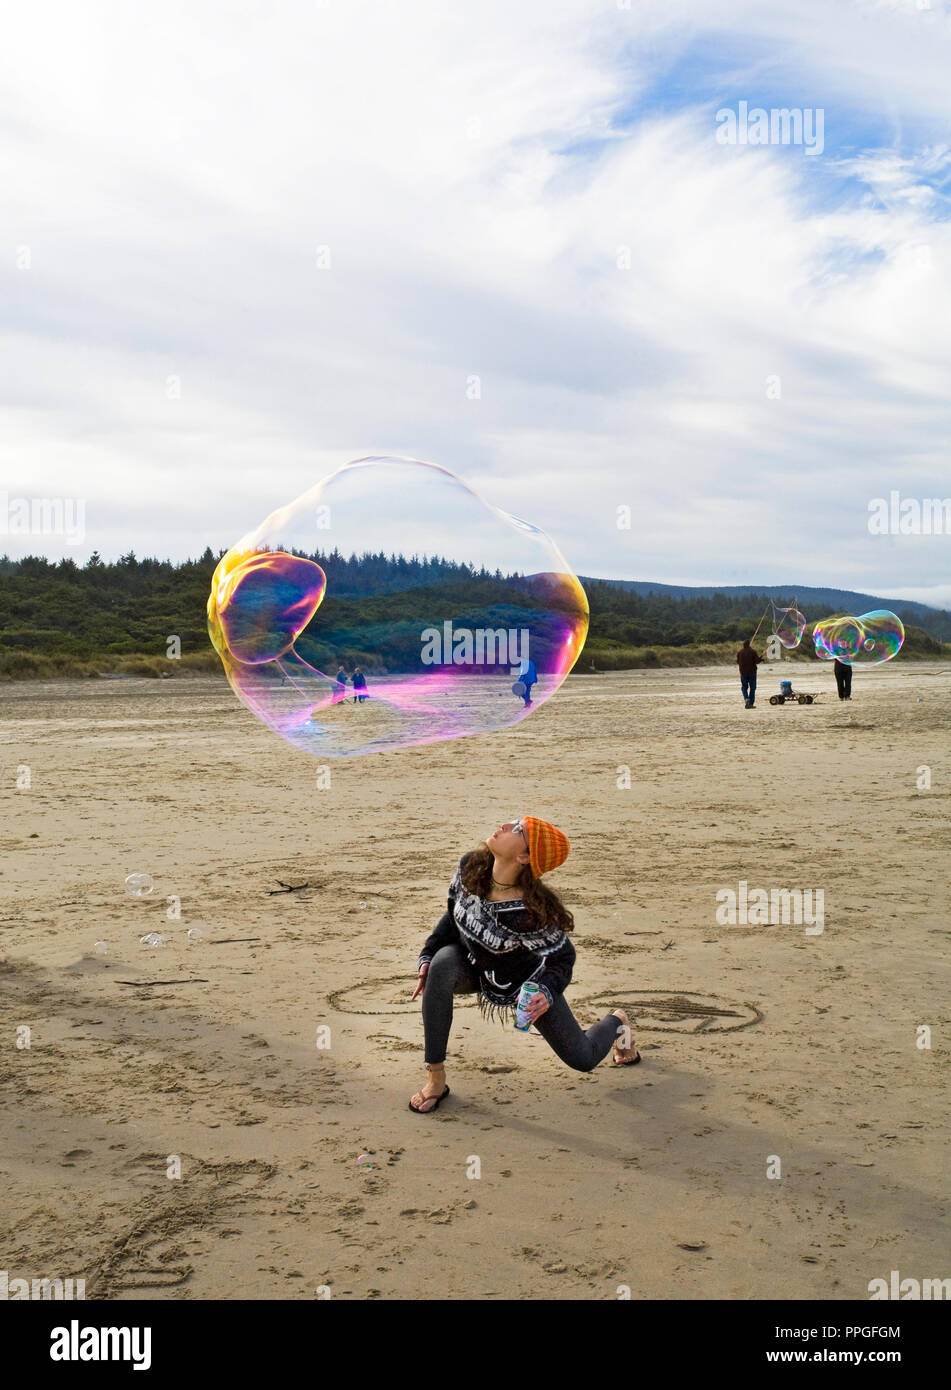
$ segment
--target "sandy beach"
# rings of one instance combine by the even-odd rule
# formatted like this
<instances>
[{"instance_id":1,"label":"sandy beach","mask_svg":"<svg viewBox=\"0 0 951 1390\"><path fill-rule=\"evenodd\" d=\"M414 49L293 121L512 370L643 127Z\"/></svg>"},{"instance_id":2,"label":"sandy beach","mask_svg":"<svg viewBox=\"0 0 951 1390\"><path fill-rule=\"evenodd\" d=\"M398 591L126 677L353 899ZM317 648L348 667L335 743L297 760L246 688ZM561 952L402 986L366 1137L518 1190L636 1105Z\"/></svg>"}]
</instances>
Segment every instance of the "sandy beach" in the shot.
<instances>
[{"instance_id":1,"label":"sandy beach","mask_svg":"<svg viewBox=\"0 0 951 1390\"><path fill-rule=\"evenodd\" d=\"M951 667L899 661L856 671L851 702L839 702L828 666L765 669L755 710L744 710L736 675L725 667L574 676L533 716L509 731L330 763L331 786L318 786L318 762L282 742L254 719L219 678L25 683L0 687L3 839L0 922L2 1266L11 1278L84 1277L88 1298L616 1299L625 1285L634 1299L868 1299L868 1282L895 1269L920 1279L948 1274L949 807L951 800ZM643 1065L569 1071L540 1038L482 1021L471 997L459 1000L446 1064L451 1094L434 1115L413 1115L406 1103L424 1080L420 1001L410 1002L420 946L442 912L455 862L508 816L529 813L554 821L571 838L571 856L548 880L575 914L576 969L566 997L585 1027L617 1005L633 1015ZM823 891L823 927L718 923L717 893L739 886ZM813 706L770 707L768 697L788 675L799 689L822 692ZM137 900L123 886L130 873L151 874L155 891Z\"/></svg>"}]
</instances>

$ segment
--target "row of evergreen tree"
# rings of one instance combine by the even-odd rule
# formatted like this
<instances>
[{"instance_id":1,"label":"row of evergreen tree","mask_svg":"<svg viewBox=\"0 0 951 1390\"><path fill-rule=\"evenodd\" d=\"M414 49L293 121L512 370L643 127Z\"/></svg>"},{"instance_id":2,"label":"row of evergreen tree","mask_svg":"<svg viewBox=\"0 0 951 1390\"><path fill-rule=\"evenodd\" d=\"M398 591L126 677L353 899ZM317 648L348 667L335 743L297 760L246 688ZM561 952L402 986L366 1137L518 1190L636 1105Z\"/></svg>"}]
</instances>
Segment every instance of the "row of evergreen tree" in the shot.
<instances>
[{"instance_id":1,"label":"row of evergreen tree","mask_svg":"<svg viewBox=\"0 0 951 1390\"><path fill-rule=\"evenodd\" d=\"M0 560L0 649L86 656L162 651L169 633L181 636L184 648L195 652L207 647L206 606L212 575L220 557L208 549L198 559L176 562L128 553L109 563L94 553L85 564L39 557ZM459 624L465 611L503 614L512 603L541 607L539 595L551 598L542 578L480 569L439 556L366 554L345 556L337 550L310 555L328 575L327 597L321 611L321 629L342 635L424 620L435 610L453 614ZM589 647L608 648L694 645L738 640L751 635L768 605L768 596L755 594L674 597L664 592L640 594L605 581L589 581L585 588L590 606ZM951 616L941 612L925 618L898 610L906 625L925 626L936 643L951 640ZM799 605L810 622L828 615ZM771 629L768 617L760 629L761 637Z\"/></svg>"}]
</instances>

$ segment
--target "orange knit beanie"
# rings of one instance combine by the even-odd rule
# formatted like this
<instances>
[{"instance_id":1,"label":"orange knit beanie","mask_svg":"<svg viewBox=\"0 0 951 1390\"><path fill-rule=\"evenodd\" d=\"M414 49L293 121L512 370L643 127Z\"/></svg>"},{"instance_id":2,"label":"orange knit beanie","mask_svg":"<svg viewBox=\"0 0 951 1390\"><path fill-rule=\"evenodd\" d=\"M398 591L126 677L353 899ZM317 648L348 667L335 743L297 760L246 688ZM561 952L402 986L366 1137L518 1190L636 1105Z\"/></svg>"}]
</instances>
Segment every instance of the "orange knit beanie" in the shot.
<instances>
[{"instance_id":1,"label":"orange knit beanie","mask_svg":"<svg viewBox=\"0 0 951 1390\"><path fill-rule=\"evenodd\" d=\"M557 827L546 821L530 816L522 816L522 824L526 831L528 840L531 872L537 878L563 863L567 857L570 847L568 839Z\"/></svg>"}]
</instances>

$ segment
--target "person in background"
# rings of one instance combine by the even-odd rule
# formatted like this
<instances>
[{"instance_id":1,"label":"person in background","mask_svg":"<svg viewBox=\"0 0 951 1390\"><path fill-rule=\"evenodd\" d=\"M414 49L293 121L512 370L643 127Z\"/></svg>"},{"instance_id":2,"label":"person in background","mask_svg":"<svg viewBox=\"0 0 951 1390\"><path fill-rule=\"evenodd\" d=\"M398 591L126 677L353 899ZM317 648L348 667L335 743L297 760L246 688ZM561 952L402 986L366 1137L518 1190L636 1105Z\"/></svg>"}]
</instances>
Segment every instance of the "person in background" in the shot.
<instances>
[{"instance_id":1,"label":"person in background","mask_svg":"<svg viewBox=\"0 0 951 1390\"><path fill-rule=\"evenodd\" d=\"M763 657L752 648L750 639L745 639L742 648L736 653L736 660L739 668L741 687L745 702L745 708L754 708L757 677L757 667Z\"/></svg>"},{"instance_id":2,"label":"person in background","mask_svg":"<svg viewBox=\"0 0 951 1390\"><path fill-rule=\"evenodd\" d=\"M534 662L529 658L523 658L520 663L518 674L518 679L525 687L523 699L526 707L532 703L531 696L532 687L537 681L537 672Z\"/></svg>"},{"instance_id":3,"label":"person in background","mask_svg":"<svg viewBox=\"0 0 951 1390\"><path fill-rule=\"evenodd\" d=\"M352 679L352 683L354 690L354 703L358 701L362 703L367 697L366 689L367 685L366 679L362 672L362 670L359 666L355 667Z\"/></svg>"},{"instance_id":4,"label":"person in background","mask_svg":"<svg viewBox=\"0 0 951 1390\"><path fill-rule=\"evenodd\" d=\"M333 697L334 702L338 702L346 697L346 688L348 677L346 672L341 662L335 677L335 685Z\"/></svg>"},{"instance_id":5,"label":"person in background","mask_svg":"<svg viewBox=\"0 0 951 1390\"><path fill-rule=\"evenodd\" d=\"M852 666L848 663L842 662L836 657L833 668L840 700L851 699Z\"/></svg>"}]
</instances>

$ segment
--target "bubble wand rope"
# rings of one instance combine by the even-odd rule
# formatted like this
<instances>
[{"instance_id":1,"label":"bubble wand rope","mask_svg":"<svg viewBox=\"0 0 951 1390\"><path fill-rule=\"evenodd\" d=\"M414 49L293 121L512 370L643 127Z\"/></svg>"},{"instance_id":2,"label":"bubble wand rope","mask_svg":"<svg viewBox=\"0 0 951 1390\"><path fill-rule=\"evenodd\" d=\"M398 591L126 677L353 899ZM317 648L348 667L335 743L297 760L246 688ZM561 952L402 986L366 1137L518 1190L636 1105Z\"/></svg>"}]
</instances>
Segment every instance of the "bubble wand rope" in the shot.
<instances>
[{"instance_id":1,"label":"bubble wand rope","mask_svg":"<svg viewBox=\"0 0 951 1390\"><path fill-rule=\"evenodd\" d=\"M772 601L771 600L759 621L752 637L750 640L751 646L755 641L760 628L767 614L773 606Z\"/></svg>"}]
</instances>

